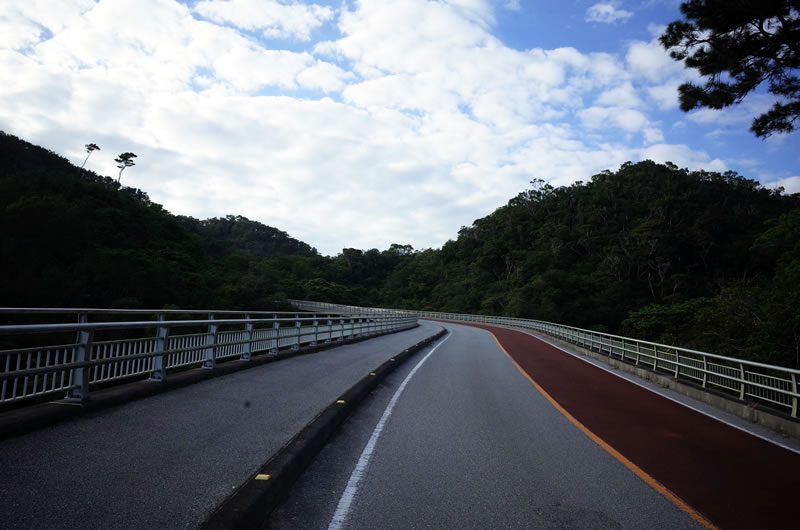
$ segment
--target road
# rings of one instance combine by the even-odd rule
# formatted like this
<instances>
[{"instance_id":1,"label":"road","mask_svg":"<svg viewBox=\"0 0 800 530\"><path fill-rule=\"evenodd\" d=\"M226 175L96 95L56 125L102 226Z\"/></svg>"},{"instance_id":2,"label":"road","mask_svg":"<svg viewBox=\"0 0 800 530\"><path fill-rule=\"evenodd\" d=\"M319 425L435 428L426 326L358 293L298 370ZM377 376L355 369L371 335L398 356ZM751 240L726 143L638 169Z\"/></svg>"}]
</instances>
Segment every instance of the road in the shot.
<instances>
[{"instance_id":1,"label":"road","mask_svg":"<svg viewBox=\"0 0 800 530\"><path fill-rule=\"evenodd\" d=\"M277 528L320 528L335 520L351 528L491 527L524 528L696 528L709 521L724 528L796 528L797 471L800 467L800 454L750 435L629 382L519 331L459 325L425 322L417 329L257 367L90 415L0 443L0 528L193 528L322 409L358 379L396 353L446 327L450 336L414 356L389 376L345 424L294 487L287 501L263 524Z\"/></svg>"},{"instance_id":2,"label":"road","mask_svg":"<svg viewBox=\"0 0 800 530\"><path fill-rule=\"evenodd\" d=\"M798 528L796 503L800 490L796 474L800 468L800 452L749 434L751 427L736 428L636 384L628 383L609 371L600 369L551 345L514 330L477 326L491 330L510 355L544 393L601 443L616 451L642 474L657 482L713 523L723 528Z\"/></svg>"},{"instance_id":3,"label":"road","mask_svg":"<svg viewBox=\"0 0 800 530\"><path fill-rule=\"evenodd\" d=\"M439 324L422 323L418 328L361 342L263 365L134 402L0 442L0 528L195 528L212 510L323 409L360 378L398 352L440 331Z\"/></svg>"},{"instance_id":4,"label":"road","mask_svg":"<svg viewBox=\"0 0 800 530\"><path fill-rule=\"evenodd\" d=\"M419 367L398 397L378 439L343 522L344 528L699 528L701 524L586 435L539 392L498 345L492 335L480 329L454 324L443 324L452 333ZM426 353L422 351L391 375L346 424L290 492L288 500L274 512L268 525L274 528L320 528L330 525L355 467L394 395Z\"/></svg>"}]
</instances>

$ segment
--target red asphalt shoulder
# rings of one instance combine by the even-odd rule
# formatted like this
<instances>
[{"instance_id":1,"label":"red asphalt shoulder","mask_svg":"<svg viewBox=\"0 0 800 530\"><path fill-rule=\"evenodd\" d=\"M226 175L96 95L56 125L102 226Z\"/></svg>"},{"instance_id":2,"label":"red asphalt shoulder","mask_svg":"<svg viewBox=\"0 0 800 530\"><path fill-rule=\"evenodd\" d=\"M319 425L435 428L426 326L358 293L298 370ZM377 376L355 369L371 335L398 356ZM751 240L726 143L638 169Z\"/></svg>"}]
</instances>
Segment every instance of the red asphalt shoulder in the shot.
<instances>
[{"instance_id":1,"label":"red asphalt shoulder","mask_svg":"<svg viewBox=\"0 0 800 530\"><path fill-rule=\"evenodd\" d=\"M492 332L521 370L589 431L717 525L726 528L750 528L768 526L772 528L797 527L795 504L799 490L796 475L800 467L800 455L733 427L618 377L523 332L489 326L469 324Z\"/></svg>"}]
</instances>

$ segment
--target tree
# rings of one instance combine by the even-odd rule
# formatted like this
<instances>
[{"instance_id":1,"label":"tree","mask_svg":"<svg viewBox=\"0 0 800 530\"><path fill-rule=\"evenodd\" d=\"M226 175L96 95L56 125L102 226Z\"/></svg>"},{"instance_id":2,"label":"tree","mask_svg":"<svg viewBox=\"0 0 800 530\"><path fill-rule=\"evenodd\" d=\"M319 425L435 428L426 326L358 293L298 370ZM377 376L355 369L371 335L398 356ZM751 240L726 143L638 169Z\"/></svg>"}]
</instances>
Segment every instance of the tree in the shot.
<instances>
[{"instance_id":1,"label":"tree","mask_svg":"<svg viewBox=\"0 0 800 530\"><path fill-rule=\"evenodd\" d=\"M678 20L669 24L660 41L675 61L683 61L687 67L696 69L704 78L705 84L685 83L679 86L680 107L684 112L699 107L718 109L741 103L745 96L765 82L776 100L771 109L753 120L750 129L756 136L764 138L776 132L790 132L796 129L795 122L800 114L800 79L797 75L800 64L800 0L690 0L681 4L680 9L686 20Z\"/></svg>"},{"instance_id":2,"label":"tree","mask_svg":"<svg viewBox=\"0 0 800 530\"><path fill-rule=\"evenodd\" d=\"M118 164L117 166L120 170L117 182L120 182L122 172L125 168L130 167L135 165L135 163L132 159L138 156L130 152L126 152L119 155L120 156L114 160Z\"/></svg>"},{"instance_id":3,"label":"tree","mask_svg":"<svg viewBox=\"0 0 800 530\"><path fill-rule=\"evenodd\" d=\"M93 151L98 150L100 150L99 146L93 143L92 143L84 145L87 153L87 156L84 161L81 167L82 169L85 165L85 164Z\"/></svg>"}]
</instances>

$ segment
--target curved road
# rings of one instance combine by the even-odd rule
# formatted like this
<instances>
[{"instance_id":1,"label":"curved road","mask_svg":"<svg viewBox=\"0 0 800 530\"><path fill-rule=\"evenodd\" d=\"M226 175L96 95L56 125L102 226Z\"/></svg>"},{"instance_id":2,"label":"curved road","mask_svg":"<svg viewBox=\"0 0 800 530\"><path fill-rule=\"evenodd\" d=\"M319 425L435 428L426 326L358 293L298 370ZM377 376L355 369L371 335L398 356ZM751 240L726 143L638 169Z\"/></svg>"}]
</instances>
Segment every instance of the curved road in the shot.
<instances>
[{"instance_id":1,"label":"curved road","mask_svg":"<svg viewBox=\"0 0 800 530\"><path fill-rule=\"evenodd\" d=\"M342 526L355 528L474 527L618 528L623 527L672 528L699 527L708 520L724 528L796 528L800 454L747 434L622 379L521 332L493 327L492 334L477 327L423 322L420 328L238 372L0 442L0 528L195 528L235 488L342 391L390 356L447 326L451 333L446 339L408 360L384 381L347 422L295 486L289 498L265 524L278 528L316 528L328 526L338 509ZM359 481L351 481L357 461L364 467ZM351 504L340 502L349 482L351 486Z\"/></svg>"},{"instance_id":2,"label":"curved road","mask_svg":"<svg viewBox=\"0 0 800 530\"><path fill-rule=\"evenodd\" d=\"M343 516L344 528L612 528L635 527L660 528L698 528L702 522L657 490L581 430L571 420L549 402L485 330L455 324L444 324L451 333L408 380L381 432L348 511ZM288 500L273 513L269 525L275 528L326 528L334 517L355 466L393 396L424 355L423 351L387 379L384 384L346 424L340 434L325 448L291 492ZM521 332L525 339L528 354L535 356L543 343ZM635 387L619 378L616 384ZM576 359L597 372L606 373Z\"/></svg>"}]
</instances>

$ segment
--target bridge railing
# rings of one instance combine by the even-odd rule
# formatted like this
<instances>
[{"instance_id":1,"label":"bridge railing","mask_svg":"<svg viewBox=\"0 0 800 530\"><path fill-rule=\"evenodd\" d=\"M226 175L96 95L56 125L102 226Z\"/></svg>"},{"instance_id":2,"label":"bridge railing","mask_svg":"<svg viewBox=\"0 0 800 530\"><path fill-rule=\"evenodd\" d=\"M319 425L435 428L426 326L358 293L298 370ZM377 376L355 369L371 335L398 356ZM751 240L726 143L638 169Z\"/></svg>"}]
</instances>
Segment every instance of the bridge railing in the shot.
<instances>
[{"instance_id":1,"label":"bridge railing","mask_svg":"<svg viewBox=\"0 0 800 530\"><path fill-rule=\"evenodd\" d=\"M137 378L164 381L168 372L195 367L214 369L218 360L238 359L245 361L258 354L277 354L280 349L298 349L304 345L314 345L410 328L416 324L417 317L408 313L336 312L338 314L223 311L0 308L0 405L46 396L65 393L68 401L82 401L88 398L91 387Z\"/></svg>"},{"instance_id":2,"label":"bridge railing","mask_svg":"<svg viewBox=\"0 0 800 530\"><path fill-rule=\"evenodd\" d=\"M408 311L417 317L460 322L472 322L521 328L543 333L659 373L667 374L679 380L688 381L705 389L711 389L731 395L741 400L748 400L761 403L786 413L794 418L798 417L800 370L792 369L657 343L541 321L516 318L438 312ZM365 310L366 308L302 301L290 301L297 306L309 310L344 311ZM397 311L370 308L374 313Z\"/></svg>"}]
</instances>

